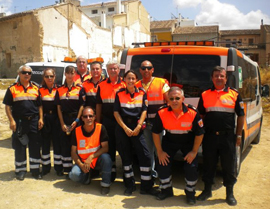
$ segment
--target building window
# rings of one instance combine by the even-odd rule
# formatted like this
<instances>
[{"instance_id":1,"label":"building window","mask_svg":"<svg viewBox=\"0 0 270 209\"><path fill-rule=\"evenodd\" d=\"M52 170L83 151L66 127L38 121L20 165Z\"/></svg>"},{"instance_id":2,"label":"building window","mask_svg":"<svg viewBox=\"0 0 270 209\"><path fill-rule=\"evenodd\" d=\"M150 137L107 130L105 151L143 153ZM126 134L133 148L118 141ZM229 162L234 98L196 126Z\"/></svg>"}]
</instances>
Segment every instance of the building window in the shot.
<instances>
[{"instance_id":1,"label":"building window","mask_svg":"<svg viewBox=\"0 0 270 209\"><path fill-rule=\"evenodd\" d=\"M248 43L249 45L253 45L253 39L248 39Z\"/></svg>"},{"instance_id":2,"label":"building window","mask_svg":"<svg viewBox=\"0 0 270 209\"><path fill-rule=\"evenodd\" d=\"M156 42L158 39L157 40L157 35L151 35L151 40L152 42Z\"/></svg>"},{"instance_id":3,"label":"building window","mask_svg":"<svg viewBox=\"0 0 270 209\"><path fill-rule=\"evenodd\" d=\"M238 39L240 40L238 41L242 43L242 39Z\"/></svg>"},{"instance_id":4,"label":"building window","mask_svg":"<svg viewBox=\"0 0 270 209\"><path fill-rule=\"evenodd\" d=\"M9 69L11 66L11 53L6 53L6 64Z\"/></svg>"},{"instance_id":5,"label":"building window","mask_svg":"<svg viewBox=\"0 0 270 209\"><path fill-rule=\"evenodd\" d=\"M114 7L110 7L109 9L108 7L108 12L114 12L115 11Z\"/></svg>"},{"instance_id":6,"label":"building window","mask_svg":"<svg viewBox=\"0 0 270 209\"><path fill-rule=\"evenodd\" d=\"M229 43L226 43L226 47L230 47L231 46L231 42L230 44L231 40L229 39L224 40Z\"/></svg>"},{"instance_id":7,"label":"building window","mask_svg":"<svg viewBox=\"0 0 270 209\"><path fill-rule=\"evenodd\" d=\"M92 10L92 14L98 14L98 10Z\"/></svg>"}]
</instances>

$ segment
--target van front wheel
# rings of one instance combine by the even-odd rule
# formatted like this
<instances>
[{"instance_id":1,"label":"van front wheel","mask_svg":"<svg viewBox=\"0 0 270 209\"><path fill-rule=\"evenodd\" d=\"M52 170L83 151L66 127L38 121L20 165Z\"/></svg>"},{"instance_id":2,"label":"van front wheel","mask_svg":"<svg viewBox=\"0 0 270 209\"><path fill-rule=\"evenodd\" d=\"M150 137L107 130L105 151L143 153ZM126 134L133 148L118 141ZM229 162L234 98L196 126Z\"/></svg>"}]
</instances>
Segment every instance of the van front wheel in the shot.
<instances>
[{"instance_id":1,"label":"van front wheel","mask_svg":"<svg viewBox=\"0 0 270 209\"><path fill-rule=\"evenodd\" d=\"M236 148L236 155L235 170L235 176L237 177L239 175L242 161L242 142L239 147L238 145Z\"/></svg>"},{"instance_id":2,"label":"van front wheel","mask_svg":"<svg viewBox=\"0 0 270 209\"><path fill-rule=\"evenodd\" d=\"M252 142L252 144L258 144L260 142L261 132L262 120L261 118L261 122L258 134L257 135Z\"/></svg>"}]
</instances>

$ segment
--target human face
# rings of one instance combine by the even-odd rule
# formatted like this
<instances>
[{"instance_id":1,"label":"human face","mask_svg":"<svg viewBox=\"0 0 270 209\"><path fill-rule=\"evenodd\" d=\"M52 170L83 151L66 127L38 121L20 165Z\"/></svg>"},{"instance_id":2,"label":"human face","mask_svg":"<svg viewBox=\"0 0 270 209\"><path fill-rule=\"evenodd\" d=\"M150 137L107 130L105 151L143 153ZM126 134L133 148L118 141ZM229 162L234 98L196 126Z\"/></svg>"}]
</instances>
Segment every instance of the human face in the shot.
<instances>
[{"instance_id":1,"label":"human face","mask_svg":"<svg viewBox=\"0 0 270 209\"><path fill-rule=\"evenodd\" d=\"M55 79L55 75L54 75L52 70L47 70L44 75L44 80L47 86L52 86L54 83Z\"/></svg>"},{"instance_id":2,"label":"human face","mask_svg":"<svg viewBox=\"0 0 270 209\"><path fill-rule=\"evenodd\" d=\"M149 79L151 78L154 71L154 69L152 63L148 61L146 61L142 63L140 68L140 72L143 78L145 79Z\"/></svg>"},{"instance_id":3,"label":"human face","mask_svg":"<svg viewBox=\"0 0 270 209\"><path fill-rule=\"evenodd\" d=\"M135 74L134 74L130 72L131 73L128 73L124 79L124 80L126 83L127 88L134 88L135 84L137 80Z\"/></svg>"},{"instance_id":4,"label":"human face","mask_svg":"<svg viewBox=\"0 0 270 209\"><path fill-rule=\"evenodd\" d=\"M96 79L100 79L102 71L100 64L94 64L92 65L91 66L91 76Z\"/></svg>"},{"instance_id":5,"label":"human face","mask_svg":"<svg viewBox=\"0 0 270 209\"><path fill-rule=\"evenodd\" d=\"M171 110L181 110L182 108L182 104L184 100L184 96L180 93L182 92L178 90L173 90L175 91L170 92L168 96L169 100L168 103L171 108L173 109Z\"/></svg>"},{"instance_id":6,"label":"human face","mask_svg":"<svg viewBox=\"0 0 270 209\"><path fill-rule=\"evenodd\" d=\"M82 114L82 117L81 117L83 121L85 126L89 126L93 125L95 120L95 116L93 110L89 108L88 108L84 110Z\"/></svg>"},{"instance_id":7,"label":"human face","mask_svg":"<svg viewBox=\"0 0 270 209\"><path fill-rule=\"evenodd\" d=\"M24 67L24 69L23 67L21 72L19 72L19 74L20 82L23 83L28 83L30 81L32 72L30 69Z\"/></svg>"},{"instance_id":8,"label":"human face","mask_svg":"<svg viewBox=\"0 0 270 209\"><path fill-rule=\"evenodd\" d=\"M87 71L87 62L86 58L82 57L78 57L77 60L76 64L77 66L78 72L82 75L86 73Z\"/></svg>"},{"instance_id":9,"label":"human face","mask_svg":"<svg viewBox=\"0 0 270 209\"><path fill-rule=\"evenodd\" d=\"M220 71L215 71L213 72L212 81L214 85L214 87L218 90L223 89L225 86L227 81L226 72L227 71L224 70Z\"/></svg>"},{"instance_id":10,"label":"human face","mask_svg":"<svg viewBox=\"0 0 270 209\"><path fill-rule=\"evenodd\" d=\"M111 64L107 66L107 71L110 79L116 79L118 77L120 70L117 64Z\"/></svg>"},{"instance_id":11,"label":"human face","mask_svg":"<svg viewBox=\"0 0 270 209\"><path fill-rule=\"evenodd\" d=\"M65 75L67 83L73 83L73 82L75 75L75 71L72 71L68 73L65 73Z\"/></svg>"}]
</instances>

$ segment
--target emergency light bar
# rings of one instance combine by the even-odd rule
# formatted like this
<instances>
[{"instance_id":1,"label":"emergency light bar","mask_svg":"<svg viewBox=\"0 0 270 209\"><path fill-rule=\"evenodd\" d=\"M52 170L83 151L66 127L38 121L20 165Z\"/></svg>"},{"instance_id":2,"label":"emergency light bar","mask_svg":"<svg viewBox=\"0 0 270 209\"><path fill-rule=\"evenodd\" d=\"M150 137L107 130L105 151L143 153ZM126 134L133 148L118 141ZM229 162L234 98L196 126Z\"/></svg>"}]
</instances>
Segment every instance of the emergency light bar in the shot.
<instances>
[{"instance_id":1,"label":"emergency light bar","mask_svg":"<svg viewBox=\"0 0 270 209\"><path fill-rule=\"evenodd\" d=\"M102 57L99 57L95 58L87 59L87 63L90 64L94 62L96 62L103 63L104 61ZM76 58L66 57L64 58L64 62L76 63Z\"/></svg>"},{"instance_id":2,"label":"emergency light bar","mask_svg":"<svg viewBox=\"0 0 270 209\"><path fill-rule=\"evenodd\" d=\"M139 45L144 45L145 47L154 46L163 46L178 45L182 45L199 46L215 46L215 42L213 41L181 41L177 42L147 42L137 43L133 43L131 44L136 46L135 47Z\"/></svg>"}]
</instances>

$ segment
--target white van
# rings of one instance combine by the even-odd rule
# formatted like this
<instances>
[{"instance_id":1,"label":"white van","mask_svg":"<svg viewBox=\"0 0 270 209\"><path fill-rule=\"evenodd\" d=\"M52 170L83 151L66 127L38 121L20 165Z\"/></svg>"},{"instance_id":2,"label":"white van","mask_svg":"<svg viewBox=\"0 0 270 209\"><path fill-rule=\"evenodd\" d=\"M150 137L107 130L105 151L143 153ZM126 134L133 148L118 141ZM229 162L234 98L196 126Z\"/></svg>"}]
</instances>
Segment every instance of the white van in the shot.
<instances>
[{"instance_id":1,"label":"white van","mask_svg":"<svg viewBox=\"0 0 270 209\"><path fill-rule=\"evenodd\" d=\"M245 108L245 122L242 134L242 143L240 147L237 151L237 158L236 173L238 174L240 170L242 152L248 147L251 142L255 143L259 143L263 117L262 102L261 98L263 94L261 86L260 74L258 64L254 62L241 52L234 48L215 47L212 41L192 41L188 42L158 42L136 43L135 48L125 49L122 53L121 64L125 65L125 69L120 73L122 74L126 71L131 69L135 71L141 79L139 68L142 61L147 60L151 61L154 67L154 76L166 78L171 84L173 83L182 87L185 93L185 102L197 106L200 95L203 91L212 86L211 73L215 66L221 66L227 69L228 80L227 84L232 87L236 88L240 93L243 99ZM143 43L144 47L140 47Z\"/></svg>"},{"instance_id":2,"label":"white van","mask_svg":"<svg viewBox=\"0 0 270 209\"><path fill-rule=\"evenodd\" d=\"M65 79L64 71L66 67L70 65L74 66L77 71L77 67L75 62L32 62L24 64L32 68L33 72L32 71L31 81L33 81L40 85L42 81L42 73L44 69L48 68L52 68L55 70L56 74L56 78L55 83L59 85L61 85L64 83ZM102 78L106 78L108 77L106 69L102 69ZM88 63L88 70L90 69L90 65Z\"/></svg>"}]
</instances>

